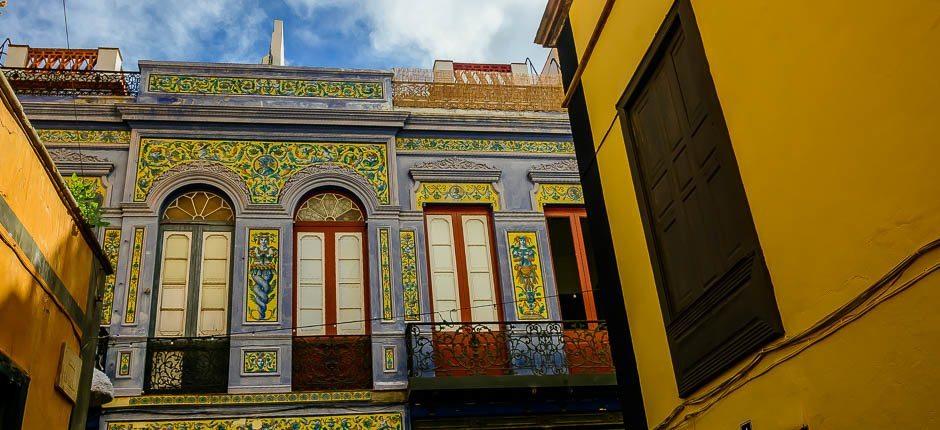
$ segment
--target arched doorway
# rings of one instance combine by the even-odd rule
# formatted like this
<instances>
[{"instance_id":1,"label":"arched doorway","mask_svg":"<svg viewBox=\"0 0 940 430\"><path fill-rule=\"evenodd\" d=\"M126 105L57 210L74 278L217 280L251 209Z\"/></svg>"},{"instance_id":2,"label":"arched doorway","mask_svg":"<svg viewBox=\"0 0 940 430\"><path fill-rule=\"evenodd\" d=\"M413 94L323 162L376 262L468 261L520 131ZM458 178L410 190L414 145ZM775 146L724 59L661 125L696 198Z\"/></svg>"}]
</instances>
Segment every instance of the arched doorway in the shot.
<instances>
[{"instance_id":1,"label":"arched doorway","mask_svg":"<svg viewBox=\"0 0 940 430\"><path fill-rule=\"evenodd\" d=\"M300 204L294 216L294 297L293 390L300 390L372 388L369 297L365 213L360 204L351 196L337 190L324 190L313 193Z\"/></svg>"}]
</instances>

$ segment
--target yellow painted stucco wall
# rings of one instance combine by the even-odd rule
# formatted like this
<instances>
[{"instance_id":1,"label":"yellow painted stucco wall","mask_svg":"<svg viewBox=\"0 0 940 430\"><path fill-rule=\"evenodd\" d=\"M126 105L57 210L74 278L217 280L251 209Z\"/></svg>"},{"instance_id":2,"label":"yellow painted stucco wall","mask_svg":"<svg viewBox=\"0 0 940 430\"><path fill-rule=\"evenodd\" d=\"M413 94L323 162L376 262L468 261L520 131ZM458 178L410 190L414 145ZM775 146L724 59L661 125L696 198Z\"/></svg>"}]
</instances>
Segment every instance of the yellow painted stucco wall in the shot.
<instances>
[{"instance_id":1,"label":"yellow painted stucco wall","mask_svg":"<svg viewBox=\"0 0 940 430\"><path fill-rule=\"evenodd\" d=\"M56 304L54 297L39 284L34 275L43 278L31 263L25 245L18 243L4 225L0 223L0 287L0 351L27 373L30 378L23 429L68 429L73 403L55 387L62 345L66 343L72 351L79 353L83 321L73 321L65 311ZM0 108L0 196L13 211L82 311L87 315L88 292L95 256L70 215L66 206L56 192L51 179L43 168L27 137L26 131L13 115L9 100L4 99Z\"/></svg>"},{"instance_id":2,"label":"yellow painted stucco wall","mask_svg":"<svg viewBox=\"0 0 940 430\"><path fill-rule=\"evenodd\" d=\"M691 0L769 270L787 337L799 333L856 296L917 248L940 237L940 58L940 1L867 2L849 1L763 1ZM672 423L695 429L736 429L749 419L755 429L865 429L940 429L940 287L940 273L934 273L786 361L784 354L771 355L759 369L762 374L683 422L685 416L701 409L695 405L682 410ZM615 106L673 2L664 0L617 0L582 79L598 160L649 426L656 427L680 404L644 233ZM605 1L574 0L569 15L579 55L583 53ZM904 279L940 262L940 251L921 257Z\"/></svg>"}]
</instances>

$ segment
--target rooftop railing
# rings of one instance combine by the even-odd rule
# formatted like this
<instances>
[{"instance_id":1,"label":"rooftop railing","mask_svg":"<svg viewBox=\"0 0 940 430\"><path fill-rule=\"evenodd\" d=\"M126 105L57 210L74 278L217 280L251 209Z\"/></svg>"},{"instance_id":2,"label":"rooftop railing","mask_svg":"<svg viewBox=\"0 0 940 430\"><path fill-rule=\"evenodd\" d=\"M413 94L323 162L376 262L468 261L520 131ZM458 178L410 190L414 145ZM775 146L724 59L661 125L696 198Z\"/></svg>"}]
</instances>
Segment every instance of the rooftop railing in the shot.
<instances>
[{"instance_id":1,"label":"rooftop railing","mask_svg":"<svg viewBox=\"0 0 940 430\"><path fill-rule=\"evenodd\" d=\"M393 83L393 105L400 107L492 110L509 111L563 111L562 103L564 96L564 91L557 76L515 75L510 73L463 71L441 73L422 69L395 69Z\"/></svg>"},{"instance_id":2,"label":"rooftop railing","mask_svg":"<svg viewBox=\"0 0 940 430\"><path fill-rule=\"evenodd\" d=\"M132 96L138 94L140 83L140 72L61 69L26 68L7 68L0 69L18 95L55 96L76 96L85 95L108 96Z\"/></svg>"}]
</instances>

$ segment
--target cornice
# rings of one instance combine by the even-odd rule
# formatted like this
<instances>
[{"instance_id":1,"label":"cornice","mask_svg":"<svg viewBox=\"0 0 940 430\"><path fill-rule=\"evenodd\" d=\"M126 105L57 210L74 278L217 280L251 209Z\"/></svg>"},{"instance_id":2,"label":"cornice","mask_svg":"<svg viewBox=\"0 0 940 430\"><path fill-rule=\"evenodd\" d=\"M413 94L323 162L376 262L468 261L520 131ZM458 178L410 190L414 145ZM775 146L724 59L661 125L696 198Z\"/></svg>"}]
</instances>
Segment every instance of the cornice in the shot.
<instances>
[{"instance_id":1,"label":"cornice","mask_svg":"<svg viewBox=\"0 0 940 430\"><path fill-rule=\"evenodd\" d=\"M123 105L118 108L123 119L127 121L163 121L271 124L312 125L338 125L388 127L402 128L409 113L393 111L283 108L277 107L231 106L179 105L145 104L134 104L132 105Z\"/></svg>"},{"instance_id":2,"label":"cornice","mask_svg":"<svg viewBox=\"0 0 940 430\"><path fill-rule=\"evenodd\" d=\"M542 45L544 47L555 47L559 36L567 19L569 9L573 0L549 0L544 10L539 27L537 30L534 43Z\"/></svg>"},{"instance_id":3,"label":"cornice","mask_svg":"<svg viewBox=\"0 0 940 430\"><path fill-rule=\"evenodd\" d=\"M22 105L30 121L39 121L43 120L52 121L81 121L104 122L121 122L122 120L116 104L97 104L69 103L61 102L23 102Z\"/></svg>"},{"instance_id":4,"label":"cornice","mask_svg":"<svg viewBox=\"0 0 940 430\"><path fill-rule=\"evenodd\" d=\"M139 69L160 70L168 69L181 70L191 70L195 72L227 72L242 73L249 72L255 74L268 72L274 75L282 75L286 73L341 74L372 75L378 77L392 77L394 72L387 70L363 69L327 68L315 67L278 66L259 64L208 63L198 62L164 61L138 60Z\"/></svg>"}]
</instances>

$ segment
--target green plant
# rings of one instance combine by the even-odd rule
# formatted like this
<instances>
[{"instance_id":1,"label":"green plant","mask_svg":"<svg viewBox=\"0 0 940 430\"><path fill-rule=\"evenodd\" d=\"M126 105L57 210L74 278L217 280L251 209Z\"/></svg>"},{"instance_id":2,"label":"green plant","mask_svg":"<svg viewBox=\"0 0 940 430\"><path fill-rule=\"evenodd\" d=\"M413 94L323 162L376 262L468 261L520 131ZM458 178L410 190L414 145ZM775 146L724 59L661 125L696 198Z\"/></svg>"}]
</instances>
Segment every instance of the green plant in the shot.
<instances>
[{"instance_id":1,"label":"green plant","mask_svg":"<svg viewBox=\"0 0 940 430\"><path fill-rule=\"evenodd\" d=\"M83 217L87 223L93 227L100 227L109 225L109 223L103 220L101 206L102 197L99 193L97 184L93 178L88 178L80 177L73 173L70 178L65 178L66 183L81 212Z\"/></svg>"}]
</instances>

